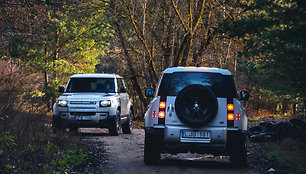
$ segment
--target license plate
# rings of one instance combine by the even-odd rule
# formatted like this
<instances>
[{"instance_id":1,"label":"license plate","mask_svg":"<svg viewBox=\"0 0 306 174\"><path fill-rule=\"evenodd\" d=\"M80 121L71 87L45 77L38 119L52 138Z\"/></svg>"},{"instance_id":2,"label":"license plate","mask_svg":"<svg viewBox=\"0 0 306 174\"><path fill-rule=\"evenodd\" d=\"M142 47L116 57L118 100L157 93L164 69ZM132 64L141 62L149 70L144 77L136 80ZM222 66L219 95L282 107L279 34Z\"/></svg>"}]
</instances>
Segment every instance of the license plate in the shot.
<instances>
[{"instance_id":1,"label":"license plate","mask_svg":"<svg viewBox=\"0 0 306 174\"><path fill-rule=\"evenodd\" d=\"M182 138L193 138L206 139L210 139L210 132L208 131L194 131L184 130L181 132Z\"/></svg>"},{"instance_id":2,"label":"license plate","mask_svg":"<svg viewBox=\"0 0 306 174\"><path fill-rule=\"evenodd\" d=\"M74 119L77 120L89 120L92 118L89 116L74 116Z\"/></svg>"}]
</instances>

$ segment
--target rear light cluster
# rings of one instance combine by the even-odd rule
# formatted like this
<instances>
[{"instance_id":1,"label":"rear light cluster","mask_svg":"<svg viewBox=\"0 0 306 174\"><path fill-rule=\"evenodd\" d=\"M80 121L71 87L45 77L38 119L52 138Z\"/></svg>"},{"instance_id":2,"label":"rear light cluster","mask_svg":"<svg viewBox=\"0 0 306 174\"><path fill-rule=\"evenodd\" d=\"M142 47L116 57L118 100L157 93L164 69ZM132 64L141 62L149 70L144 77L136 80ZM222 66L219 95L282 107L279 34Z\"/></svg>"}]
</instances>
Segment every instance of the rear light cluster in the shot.
<instances>
[{"instance_id":1,"label":"rear light cluster","mask_svg":"<svg viewBox=\"0 0 306 174\"><path fill-rule=\"evenodd\" d=\"M233 100L232 98L228 98L227 101L227 126L230 127L234 127L234 122L235 118L234 107ZM240 113L236 113L236 120L240 120Z\"/></svg>"},{"instance_id":2,"label":"rear light cluster","mask_svg":"<svg viewBox=\"0 0 306 174\"><path fill-rule=\"evenodd\" d=\"M227 104L227 119L230 120L234 120L234 105L230 103L231 104Z\"/></svg>"},{"instance_id":3,"label":"rear light cluster","mask_svg":"<svg viewBox=\"0 0 306 174\"><path fill-rule=\"evenodd\" d=\"M159 103L159 111L158 118L162 119L165 118L165 114L166 102L162 101Z\"/></svg>"},{"instance_id":4,"label":"rear light cluster","mask_svg":"<svg viewBox=\"0 0 306 174\"><path fill-rule=\"evenodd\" d=\"M157 117L158 115L158 124L165 124L166 108L166 103L165 98L163 98L161 97L159 105L159 109L158 113ZM153 118L157 118L156 117L157 112L155 111L153 111L152 116Z\"/></svg>"},{"instance_id":5,"label":"rear light cluster","mask_svg":"<svg viewBox=\"0 0 306 174\"><path fill-rule=\"evenodd\" d=\"M234 107L233 100L232 98L228 98L227 101L227 127L234 127Z\"/></svg>"}]
</instances>

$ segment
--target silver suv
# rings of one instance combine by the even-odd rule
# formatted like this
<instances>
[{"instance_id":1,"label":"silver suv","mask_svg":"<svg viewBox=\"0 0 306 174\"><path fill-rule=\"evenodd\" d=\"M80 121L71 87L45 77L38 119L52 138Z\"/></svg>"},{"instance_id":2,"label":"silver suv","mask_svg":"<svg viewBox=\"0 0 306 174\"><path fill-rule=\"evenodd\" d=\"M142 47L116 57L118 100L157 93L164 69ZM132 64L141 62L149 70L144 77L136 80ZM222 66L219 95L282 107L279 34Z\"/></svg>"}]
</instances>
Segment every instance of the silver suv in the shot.
<instances>
[{"instance_id":1,"label":"silver suv","mask_svg":"<svg viewBox=\"0 0 306 174\"><path fill-rule=\"evenodd\" d=\"M56 129L63 129L68 128L71 130L76 130L81 127L89 127L108 128L111 135L120 135L121 125L123 133L131 133L133 114L132 103L130 102L123 78L121 76L114 74L76 74L71 77L68 82L66 88L62 87L59 88L60 92L65 92L62 96L61 95L53 106L53 122L52 126Z\"/></svg>"},{"instance_id":2,"label":"silver suv","mask_svg":"<svg viewBox=\"0 0 306 174\"><path fill-rule=\"evenodd\" d=\"M229 155L231 162L240 165L246 164L247 156L246 154L245 133L247 129L247 116L241 103L240 100L247 100L249 96L248 91L242 91L239 95L234 78L228 70L215 68L197 67L173 67L165 70L160 77L155 94L152 88L146 88L146 97L154 97L150 103L145 114L145 137L144 160L145 164L156 164L160 159L160 153L169 153L173 154L190 152L193 153L207 153L217 155Z\"/></svg>"}]
</instances>

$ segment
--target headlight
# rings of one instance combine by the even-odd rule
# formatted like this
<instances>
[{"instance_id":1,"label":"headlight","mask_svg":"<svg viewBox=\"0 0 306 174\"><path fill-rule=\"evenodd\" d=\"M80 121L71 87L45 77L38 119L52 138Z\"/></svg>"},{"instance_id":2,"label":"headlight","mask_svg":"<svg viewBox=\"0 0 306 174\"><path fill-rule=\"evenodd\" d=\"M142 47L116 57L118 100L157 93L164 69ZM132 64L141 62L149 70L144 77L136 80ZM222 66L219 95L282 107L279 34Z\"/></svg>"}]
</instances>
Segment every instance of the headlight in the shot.
<instances>
[{"instance_id":1,"label":"headlight","mask_svg":"<svg viewBox=\"0 0 306 174\"><path fill-rule=\"evenodd\" d=\"M100 101L100 106L103 107L107 107L111 106L111 101L109 100L102 100L104 101Z\"/></svg>"},{"instance_id":2,"label":"headlight","mask_svg":"<svg viewBox=\"0 0 306 174\"><path fill-rule=\"evenodd\" d=\"M58 105L62 107L66 107L68 102L65 100L59 100L58 103Z\"/></svg>"}]
</instances>

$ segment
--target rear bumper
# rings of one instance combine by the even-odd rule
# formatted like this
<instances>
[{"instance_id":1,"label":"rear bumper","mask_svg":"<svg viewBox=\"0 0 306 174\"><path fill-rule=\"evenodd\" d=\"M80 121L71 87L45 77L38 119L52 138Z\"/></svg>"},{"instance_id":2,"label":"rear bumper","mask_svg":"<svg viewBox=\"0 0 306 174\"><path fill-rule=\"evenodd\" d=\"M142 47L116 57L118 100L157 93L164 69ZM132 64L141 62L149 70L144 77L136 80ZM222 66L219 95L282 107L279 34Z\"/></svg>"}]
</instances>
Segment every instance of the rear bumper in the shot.
<instances>
[{"instance_id":1,"label":"rear bumper","mask_svg":"<svg viewBox=\"0 0 306 174\"><path fill-rule=\"evenodd\" d=\"M165 127L165 131L164 138L165 142L174 143L198 143L217 144L225 144L226 142L226 127L207 127L199 129L191 128L185 126L167 125ZM181 134L183 130L200 131L206 131L210 133L210 139L206 139L186 138L182 138Z\"/></svg>"},{"instance_id":2,"label":"rear bumper","mask_svg":"<svg viewBox=\"0 0 306 174\"><path fill-rule=\"evenodd\" d=\"M225 127L209 127L199 129L211 132L211 138L208 140L198 139L182 138L181 133L182 130L198 130L196 129L190 128L183 126L171 126L168 125L164 126L145 128L146 134L145 140L157 146L161 149L161 152L174 154L191 152L194 153L210 153L216 155L229 155L229 149L231 142L235 140L234 136L235 137L244 134L240 130L236 129L229 129Z\"/></svg>"}]
</instances>

